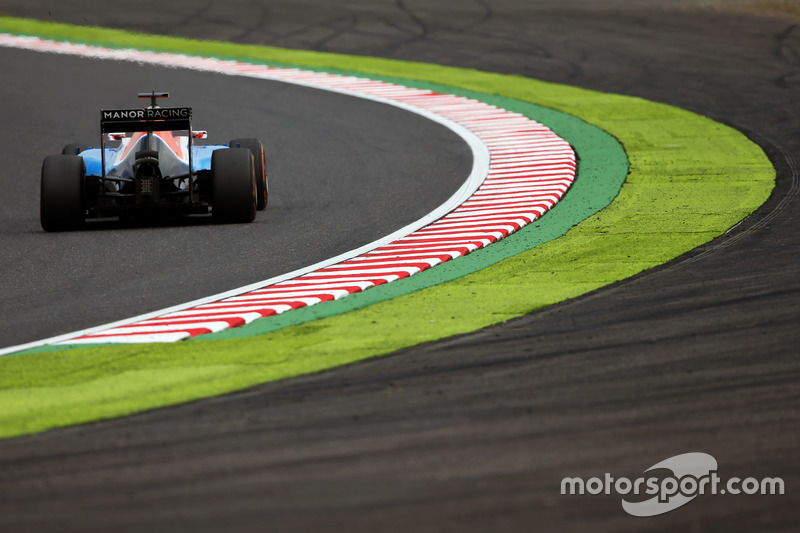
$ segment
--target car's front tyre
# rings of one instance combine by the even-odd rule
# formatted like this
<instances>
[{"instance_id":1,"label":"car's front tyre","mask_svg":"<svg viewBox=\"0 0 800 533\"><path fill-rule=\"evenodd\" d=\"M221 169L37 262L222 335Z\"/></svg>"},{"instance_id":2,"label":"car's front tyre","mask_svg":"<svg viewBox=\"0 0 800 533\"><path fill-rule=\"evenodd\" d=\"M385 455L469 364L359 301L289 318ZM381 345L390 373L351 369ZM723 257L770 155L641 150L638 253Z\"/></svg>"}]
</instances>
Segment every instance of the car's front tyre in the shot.
<instances>
[{"instance_id":1,"label":"car's front tyre","mask_svg":"<svg viewBox=\"0 0 800 533\"><path fill-rule=\"evenodd\" d=\"M40 220L42 228L46 231L66 231L80 229L85 225L86 212L84 195L85 181L85 166L82 158L75 155L54 155L46 157L42 165L40 199Z\"/></svg>"},{"instance_id":2,"label":"car's front tyre","mask_svg":"<svg viewBox=\"0 0 800 533\"><path fill-rule=\"evenodd\" d=\"M64 146L62 150L62 155L78 155L82 152L86 150L86 149L83 145L75 143L71 143Z\"/></svg>"}]
</instances>

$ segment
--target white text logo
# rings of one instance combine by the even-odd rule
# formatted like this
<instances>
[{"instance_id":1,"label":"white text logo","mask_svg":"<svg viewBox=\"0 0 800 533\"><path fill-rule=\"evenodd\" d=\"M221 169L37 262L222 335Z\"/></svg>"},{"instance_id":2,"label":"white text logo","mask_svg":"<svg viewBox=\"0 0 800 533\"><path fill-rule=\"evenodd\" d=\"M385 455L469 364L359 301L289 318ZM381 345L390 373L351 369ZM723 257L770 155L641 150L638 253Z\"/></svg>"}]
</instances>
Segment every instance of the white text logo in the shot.
<instances>
[{"instance_id":1,"label":"white text logo","mask_svg":"<svg viewBox=\"0 0 800 533\"><path fill-rule=\"evenodd\" d=\"M632 480L625 477L615 478L607 472L603 477L593 477L587 480L577 477L568 477L561 480L561 495L608 494L614 493L622 496L622 507L628 513L634 516L644 517L662 514L678 508L695 499L699 495L714 494L763 494L767 495L784 494L784 481L780 478L764 478L760 480L750 477L745 478L733 477L724 482L717 474L718 466L716 459L708 453L692 452L671 457L652 466L645 470L644 475ZM671 472L667 475L656 475L656 471ZM644 500L630 496L653 496Z\"/></svg>"}]
</instances>

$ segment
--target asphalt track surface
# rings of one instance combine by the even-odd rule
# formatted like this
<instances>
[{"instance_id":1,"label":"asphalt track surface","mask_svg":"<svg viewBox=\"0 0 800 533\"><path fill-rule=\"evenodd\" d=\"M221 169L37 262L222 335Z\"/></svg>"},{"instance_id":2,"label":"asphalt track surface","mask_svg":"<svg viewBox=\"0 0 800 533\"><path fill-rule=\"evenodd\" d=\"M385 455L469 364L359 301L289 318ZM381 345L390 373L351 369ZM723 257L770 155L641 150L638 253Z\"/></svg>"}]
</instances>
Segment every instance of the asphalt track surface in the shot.
<instances>
[{"instance_id":1,"label":"asphalt track surface","mask_svg":"<svg viewBox=\"0 0 800 533\"><path fill-rule=\"evenodd\" d=\"M0 238L4 248L0 259L3 324L0 328L0 348L106 323L197 299L289 272L367 244L429 213L457 190L471 170L472 156L463 140L453 132L422 117L388 105L283 83L124 63L5 49L0 54L0 70L10 83L3 83L0 92L0 122L9 125L0 132L3 151ZM213 225L209 217L121 225L116 221L90 223L87 231L46 235L39 224L38 190L41 160L70 142L99 145L99 108L126 108L141 105L135 93L152 88L171 90L169 105L192 105L194 128L209 130L208 142L225 143L236 137L259 137L266 146L271 205L251 225Z\"/></svg>"},{"instance_id":2,"label":"asphalt track surface","mask_svg":"<svg viewBox=\"0 0 800 533\"><path fill-rule=\"evenodd\" d=\"M737 126L752 135L773 159L779 174L775 194L761 210L725 237L664 267L590 295L493 328L334 371L137 416L0 443L0 522L5 530L132 530L252 531L275 530L410 531L796 531L800 526L800 364L798 358L800 219L794 160L800 160L800 61L800 28L797 20L702 9L665 2L539 2L534 8L519 0L452 4L447 2L351 2L340 8L324 2L284 2L172 3L155 18L141 2L108 15L67 1L51 9L53 19L180 35L409 59L512 73L670 103ZM622 512L619 496L560 496L560 480L566 476L636 476L664 458L699 450L716 457L721 477L782 477L786 485L786 496L702 496L676 511L653 518L633 518ZM42 9L2 0L0 12L47 19Z\"/></svg>"}]
</instances>

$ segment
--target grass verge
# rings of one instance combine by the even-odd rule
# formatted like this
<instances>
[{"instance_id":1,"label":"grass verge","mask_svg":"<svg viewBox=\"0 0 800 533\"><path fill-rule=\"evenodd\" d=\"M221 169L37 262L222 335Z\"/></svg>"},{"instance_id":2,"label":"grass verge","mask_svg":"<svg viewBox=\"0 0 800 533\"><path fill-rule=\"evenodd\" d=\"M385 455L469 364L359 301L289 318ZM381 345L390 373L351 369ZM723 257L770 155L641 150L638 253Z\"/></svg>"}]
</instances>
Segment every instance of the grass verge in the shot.
<instances>
[{"instance_id":1,"label":"grass verge","mask_svg":"<svg viewBox=\"0 0 800 533\"><path fill-rule=\"evenodd\" d=\"M484 253L486 264L431 281L436 284L381 298L367 291L348 313L326 315L323 305L307 310L309 322L218 338L167 345L110 346L32 353L0 359L0 438L121 415L223 393L355 362L419 344L479 329L588 292L666 262L720 235L765 202L774 184L774 170L761 150L737 131L703 117L676 108L636 98L601 93L519 77L435 65L136 34L0 17L0 31L103 45L198 54L334 71L353 71L380 78L401 78L482 93L524 107L535 117L556 111L577 117L602 139L601 129L620 141L628 155L628 180L619 188L626 169L618 146L577 148L581 161L578 182L614 181L620 193L606 208L598 212L614 195L609 192L573 189L553 211L500 246L495 244ZM562 216L557 230L546 243L541 230ZM577 199L576 221L567 216L566 200ZM567 132L553 128L577 146L584 141ZM591 166L610 171L601 177L592 178ZM543 121L551 127L555 113Z\"/></svg>"}]
</instances>

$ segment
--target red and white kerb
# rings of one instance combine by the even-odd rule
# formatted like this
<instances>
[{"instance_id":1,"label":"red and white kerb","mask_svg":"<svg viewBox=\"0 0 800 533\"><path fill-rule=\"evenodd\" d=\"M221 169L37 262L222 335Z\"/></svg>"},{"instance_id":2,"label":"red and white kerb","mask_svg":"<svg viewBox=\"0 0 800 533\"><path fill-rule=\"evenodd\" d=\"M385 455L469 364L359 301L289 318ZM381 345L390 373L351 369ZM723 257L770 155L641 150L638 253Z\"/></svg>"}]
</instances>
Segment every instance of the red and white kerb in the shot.
<instances>
[{"instance_id":1,"label":"red and white kerb","mask_svg":"<svg viewBox=\"0 0 800 533\"><path fill-rule=\"evenodd\" d=\"M485 148L488 158L476 190L438 219L369 250L360 250L356 255L292 277L245 288L239 293L227 293L222 297L154 313L127 323L116 323L51 340L63 344L93 343L171 342L243 325L256 320L322 302L339 299L375 286L399 280L457 258L504 238L540 217L564 195L576 177L576 157L570 145L547 127L522 115L465 97L406 87L368 79L207 58L127 50L116 50L0 34L0 45L55 52L160 64L291 82L378 100L439 117L469 131Z\"/></svg>"}]
</instances>

